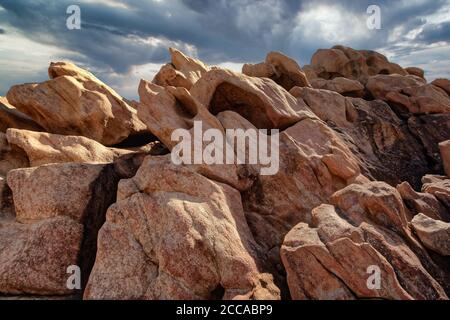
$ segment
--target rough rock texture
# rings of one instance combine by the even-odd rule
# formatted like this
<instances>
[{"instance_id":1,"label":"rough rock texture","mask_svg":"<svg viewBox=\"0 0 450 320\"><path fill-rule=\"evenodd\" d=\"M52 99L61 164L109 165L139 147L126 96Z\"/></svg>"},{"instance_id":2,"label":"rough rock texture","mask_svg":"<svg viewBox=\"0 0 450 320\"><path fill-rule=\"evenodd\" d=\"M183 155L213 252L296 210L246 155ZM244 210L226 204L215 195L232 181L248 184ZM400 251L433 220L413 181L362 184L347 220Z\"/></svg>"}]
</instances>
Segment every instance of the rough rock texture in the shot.
<instances>
[{"instance_id":1,"label":"rough rock texture","mask_svg":"<svg viewBox=\"0 0 450 320\"><path fill-rule=\"evenodd\" d=\"M435 219L447 221L450 221L450 213L448 210L434 195L427 193L416 192L407 182L403 182L397 186L397 190L400 194L405 204L410 210L415 215L419 213L423 213L429 217Z\"/></svg>"},{"instance_id":2,"label":"rough rock texture","mask_svg":"<svg viewBox=\"0 0 450 320\"><path fill-rule=\"evenodd\" d=\"M69 294L72 292L66 286L67 277L66 268L72 265L77 265L77 259L83 236L83 229L82 225L67 217L61 216L53 218L41 220L33 224L24 224L8 221L0 221L0 292L10 294L47 294L52 295Z\"/></svg>"},{"instance_id":3,"label":"rough rock texture","mask_svg":"<svg viewBox=\"0 0 450 320\"><path fill-rule=\"evenodd\" d=\"M449 239L450 235L450 223L447 223L428 217L422 213L418 213L411 222L412 227L422 243L428 248L444 256L450 256L450 243Z\"/></svg>"},{"instance_id":4,"label":"rough rock texture","mask_svg":"<svg viewBox=\"0 0 450 320\"><path fill-rule=\"evenodd\" d=\"M0 97L0 132L5 132L9 128L14 128L30 130L37 131L42 131L42 128L30 118L16 110L13 106L10 105L8 101L4 97Z\"/></svg>"},{"instance_id":5,"label":"rough rock texture","mask_svg":"<svg viewBox=\"0 0 450 320\"><path fill-rule=\"evenodd\" d=\"M253 65L254 64L244 64L242 71L243 74L254 77L261 77L270 78L285 89L288 90L295 86L304 87L311 87L308 79L303 71L296 61L286 56L279 52L271 52L267 54L265 62Z\"/></svg>"},{"instance_id":6,"label":"rough rock texture","mask_svg":"<svg viewBox=\"0 0 450 320\"><path fill-rule=\"evenodd\" d=\"M312 210L312 225L298 224L286 237L281 250L282 259L288 274L288 283L293 298L328 299L375 298L398 299L447 299L443 286L433 278L434 265L426 252L412 236L406 220L405 210L400 197L392 187L380 182L373 182L363 185L351 185L333 194L331 201L333 205L322 205ZM370 266L375 266L379 268L381 278L380 287L375 291L368 284ZM315 273L316 268L320 270L319 274ZM312 284L321 283L318 287Z\"/></svg>"},{"instance_id":7,"label":"rough rock texture","mask_svg":"<svg viewBox=\"0 0 450 320\"><path fill-rule=\"evenodd\" d=\"M30 162L30 166L38 166L51 163L78 162L103 163L112 162L121 155L129 153L132 151L114 148L108 148L93 140L80 136L68 136L48 133L14 129L8 129L6 136L9 144L21 149L25 152Z\"/></svg>"},{"instance_id":8,"label":"rough rock texture","mask_svg":"<svg viewBox=\"0 0 450 320\"><path fill-rule=\"evenodd\" d=\"M68 273L66 268L74 264L81 268L81 281L84 288L95 258L97 243L97 233L104 221L107 208L115 201L118 179L132 177L142 161L143 155L126 155L111 164L83 164L71 163L53 164L37 167L13 170L8 173L8 184L11 189L15 210L15 215L0 216L0 293L9 295L22 294L79 296L81 291L67 288Z\"/></svg>"},{"instance_id":9,"label":"rough rock texture","mask_svg":"<svg viewBox=\"0 0 450 320\"><path fill-rule=\"evenodd\" d=\"M235 73L231 71L216 69L208 72L195 84L191 90L191 94L198 102L204 106L214 115L227 110L236 112L253 124L257 129L285 129L302 119L309 118L314 116L305 104L291 96L288 92L269 79L265 78L257 78Z\"/></svg>"},{"instance_id":10,"label":"rough rock texture","mask_svg":"<svg viewBox=\"0 0 450 320\"><path fill-rule=\"evenodd\" d=\"M138 114L153 134L157 136L170 150L179 142L172 139L172 134L174 130L181 129L191 130L194 125L194 121L201 121L204 130L212 128L222 130L221 126L217 119L211 115L207 108L191 95L191 93L184 88L180 87L162 87L146 81L142 79L139 86L140 103L138 107Z\"/></svg>"},{"instance_id":11,"label":"rough rock texture","mask_svg":"<svg viewBox=\"0 0 450 320\"><path fill-rule=\"evenodd\" d=\"M438 78L440 79L436 79L432 82L430 83L436 86L441 88L442 89L450 95L450 80L448 79Z\"/></svg>"},{"instance_id":12,"label":"rough rock texture","mask_svg":"<svg viewBox=\"0 0 450 320\"><path fill-rule=\"evenodd\" d=\"M312 57L311 62L311 66L319 77L325 79L332 79L338 77L344 77L350 79L357 80L363 84L365 84L370 76L381 74L392 74L407 75L408 73L398 65L388 61L386 57L379 53L373 51L361 50L356 50L342 46L336 46L330 49L319 49Z\"/></svg>"},{"instance_id":13,"label":"rough rock texture","mask_svg":"<svg viewBox=\"0 0 450 320\"><path fill-rule=\"evenodd\" d=\"M85 213L85 209L89 202L92 196L91 184L97 179L104 166L100 164L98 165L67 163L69 164L55 165L52 164L29 168L12 170L8 174L7 179L9 187L12 189L14 201L16 217L17 221L24 223L25 222L54 217L61 215L70 217L77 221L81 221Z\"/></svg>"},{"instance_id":14,"label":"rough rock texture","mask_svg":"<svg viewBox=\"0 0 450 320\"><path fill-rule=\"evenodd\" d=\"M131 135L145 130L144 124L137 118L136 110L131 107L115 92L90 73L68 62L51 63L48 71L51 80L38 84L26 84L14 86L7 92L7 99L18 109L33 119L49 132L58 134L79 135L93 139L107 145L112 145L122 141Z\"/></svg>"},{"instance_id":15,"label":"rough rock texture","mask_svg":"<svg viewBox=\"0 0 450 320\"><path fill-rule=\"evenodd\" d=\"M160 86L172 86L185 88L189 90L195 82L199 80L205 72L207 72L210 68L198 60L186 56L181 52L173 48L169 49L171 56L171 63L164 65L161 69L155 76L153 80L153 83Z\"/></svg>"},{"instance_id":16,"label":"rough rock texture","mask_svg":"<svg viewBox=\"0 0 450 320\"><path fill-rule=\"evenodd\" d=\"M279 170L275 175L253 176L254 181L251 187L242 193L244 207L249 225L257 242L266 250L271 263L279 268L280 263L278 250L286 233L299 222L311 220L310 213L311 209L323 202L327 202L333 193L348 184L358 181L368 181L365 177L361 175L357 160L340 138L320 120L306 118L280 133L279 141ZM235 113L227 110L218 116L223 126L227 129L241 128L245 129L252 128L252 124Z\"/></svg>"},{"instance_id":17,"label":"rough rock texture","mask_svg":"<svg viewBox=\"0 0 450 320\"><path fill-rule=\"evenodd\" d=\"M415 76L402 76L395 74L393 75L377 75L369 78L366 87L375 98L388 102L411 113L416 114L450 113L450 98L446 92L440 88L431 84L426 84L424 80Z\"/></svg>"},{"instance_id":18,"label":"rough rock texture","mask_svg":"<svg viewBox=\"0 0 450 320\"><path fill-rule=\"evenodd\" d=\"M424 70L416 67L408 67L404 69L408 74L413 75L419 77L423 79L425 79L424 74Z\"/></svg>"},{"instance_id":19,"label":"rough rock texture","mask_svg":"<svg viewBox=\"0 0 450 320\"><path fill-rule=\"evenodd\" d=\"M440 155L439 143L450 139L450 114L434 114L430 115L425 115L413 116L408 119L408 127L411 133L418 138L425 149L425 155L428 157L429 167L432 168L429 172L438 173L443 173L443 162Z\"/></svg>"},{"instance_id":20,"label":"rough rock texture","mask_svg":"<svg viewBox=\"0 0 450 320\"><path fill-rule=\"evenodd\" d=\"M329 80L317 78L310 81L313 88L317 89L321 89L333 91L345 96L360 97L364 96L364 86L358 81L345 78L341 77L338 77L333 79Z\"/></svg>"},{"instance_id":21,"label":"rough rock texture","mask_svg":"<svg viewBox=\"0 0 450 320\"><path fill-rule=\"evenodd\" d=\"M429 164L423 152L423 147L410 132L406 123L395 114L387 104L381 101L366 101L362 99L344 97L332 91L295 87L290 92L296 97L303 100L316 115L339 133L351 149L353 153L357 155L364 173L376 179L386 181L393 185L398 184L406 180L414 186L419 187L421 177L432 170L433 166Z\"/></svg>"},{"instance_id":22,"label":"rough rock texture","mask_svg":"<svg viewBox=\"0 0 450 320\"><path fill-rule=\"evenodd\" d=\"M422 192L424 192L432 194L444 204L450 212L450 178L443 176L439 176L427 175L422 178L423 185L422 188Z\"/></svg>"},{"instance_id":23,"label":"rough rock texture","mask_svg":"<svg viewBox=\"0 0 450 320\"><path fill-rule=\"evenodd\" d=\"M439 147L443 164L444 170L447 176L450 177L450 140L446 140L446 141L439 143Z\"/></svg>"},{"instance_id":24,"label":"rough rock texture","mask_svg":"<svg viewBox=\"0 0 450 320\"><path fill-rule=\"evenodd\" d=\"M17 147L8 143L7 137L4 133L0 132L0 176L6 177L7 174L10 170L18 168L29 167L29 161L27 156L24 151Z\"/></svg>"},{"instance_id":25,"label":"rough rock texture","mask_svg":"<svg viewBox=\"0 0 450 320\"><path fill-rule=\"evenodd\" d=\"M85 298L92 299L181 299L240 298L265 299L278 298L279 290L273 283L269 275L261 273L258 268L257 248L245 219L239 192L226 185L212 181L184 167L180 168L172 164L156 166L152 157L147 157L134 178L121 181L119 188L120 199L108 210L107 219L99 234L99 247L95 265L85 293ZM125 265L118 261L128 261Z\"/></svg>"},{"instance_id":26,"label":"rough rock texture","mask_svg":"<svg viewBox=\"0 0 450 320\"><path fill-rule=\"evenodd\" d=\"M125 100L85 70L68 63L52 63L49 69L50 80L43 83L14 86L7 99L19 109L0 110L0 148L0 298L128 299L448 299L450 292L450 268L449 257L450 189L448 144L450 140L449 79L426 82L423 70L411 67L404 69L375 52L338 46L315 53L310 64L301 68L296 61L280 53L270 52L263 63L243 66L243 74L207 65L170 48L171 62L163 66L151 83L143 79L138 87L140 102ZM215 154L226 150L226 156L245 155L244 161L227 164L204 162L174 164L185 152L178 143L186 130L197 143L209 128L219 135L240 128L248 143L229 148L217 137ZM68 264L81 266L82 290L69 290L66 285ZM271 162L250 162L251 150L262 152L268 146ZM251 130L264 129L258 133L259 141L252 140ZM27 115L43 127L23 127L34 123ZM211 145L203 140L200 151ZM270 165L274 170L264 175Z\"/></svg>"}]
</instances>

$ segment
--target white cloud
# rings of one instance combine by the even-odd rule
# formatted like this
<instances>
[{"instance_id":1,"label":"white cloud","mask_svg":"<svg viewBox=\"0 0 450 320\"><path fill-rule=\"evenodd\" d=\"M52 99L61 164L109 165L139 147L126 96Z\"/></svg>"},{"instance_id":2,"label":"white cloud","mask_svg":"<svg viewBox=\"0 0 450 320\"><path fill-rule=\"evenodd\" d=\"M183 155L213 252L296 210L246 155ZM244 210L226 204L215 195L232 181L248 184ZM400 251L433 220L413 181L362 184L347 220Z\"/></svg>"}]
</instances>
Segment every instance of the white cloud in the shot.
<instances>
[{"instance_id":1,"label":"white cloud","mask_svg":"<svg viewBox=\"0 0 450 320\"><path fill-rule=\"evenodd\" d=\"M367 27L366 22L367 16L363 14L357 15L348 11L343 7L336 5L312 5L297 14L296 21L296 25L292 33L292 41L301 41L306 39L308 41L318 41L333 44L354 42L370 38L370 31Z\"/></svg>"}]
</instances>

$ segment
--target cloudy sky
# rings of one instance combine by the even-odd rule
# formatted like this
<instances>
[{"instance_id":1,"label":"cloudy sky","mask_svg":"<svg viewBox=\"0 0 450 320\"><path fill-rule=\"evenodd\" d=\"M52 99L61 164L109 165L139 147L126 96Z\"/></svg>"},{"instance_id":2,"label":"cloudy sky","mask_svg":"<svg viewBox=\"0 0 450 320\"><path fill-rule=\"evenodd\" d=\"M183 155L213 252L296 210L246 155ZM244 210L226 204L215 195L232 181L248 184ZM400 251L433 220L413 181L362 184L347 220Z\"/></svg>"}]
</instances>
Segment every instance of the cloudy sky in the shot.
<instances>
[{"instance_id":1,"label":"cloudy sky","mask_svg":"<svg viewBox=\"0 0 450 320\"><path fill-rule=\"evenodd\" d=\"M92 71L101 79L128 98L136 98L139 78L151 79L162 63L167 62L169 58L167 48L173 46L210 64L225 66L239 71L243 62L261 62L268 51L280 51L298 60L301 65L309 63L312 54L318 49L340 44L360 49L372 49L380 51L402 66L417 66L425 69L427 78L450 77L450 0L341 0L127 0L0 0L0 95L5 95L10 86L19 83L47 80L47 68L50 61L70 60ZM70 30L66 28L67 8L71 5L78 5L81 10L81 30ZM366 11L371 3L381 7L381 30L369 30L366 25L368 15Z\"/></svg>"}]
</instances>

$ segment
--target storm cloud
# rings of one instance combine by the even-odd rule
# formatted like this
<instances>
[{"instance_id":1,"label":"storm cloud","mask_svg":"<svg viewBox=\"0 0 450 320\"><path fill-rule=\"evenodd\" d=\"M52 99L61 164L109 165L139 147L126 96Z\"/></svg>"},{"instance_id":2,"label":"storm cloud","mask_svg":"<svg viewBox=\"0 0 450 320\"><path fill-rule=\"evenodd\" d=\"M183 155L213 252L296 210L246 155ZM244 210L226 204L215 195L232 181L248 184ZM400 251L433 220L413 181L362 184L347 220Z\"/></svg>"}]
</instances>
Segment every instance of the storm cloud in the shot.
<instances>
[{"instance_id":1,"label":"storm cloud","mask_svg":"<svg viewBox=\"0 0 450 320\"><path fill-rule=\"evenodd\" d=\"M373 49L381 51L394 61L418 66L425 69L428 79L450 73L450 0L385 1L277 0L135 0L124 1L112 0L86 0L82 1L62 0L0 0L0 24L9 32L0 35L0 73L14 73L9 77L0 77L0 96L14 83L28 82L32 79L45 79L45 69L50 59L69 59L89 69L126 96L135 97L139 78L151 78L161 64L169 60L167 48L173 46L210 64L222 64L238 68L243 63L263 60L266 53L275 50L280 51L298 60L302 65L308 63L312 54L318 49L340 44L360 49ZM372 4L380 6L382 26L381 30L369 30L366 25L367 7ZM81 12L81 30L70 30L66 28L67 7L73 4L79 5ZM26 52L18 46L35 47L35 52ZM16 73L11 68L21 66L22 73ZM436 68L435 60L447 66ZM20 59L16 56L18 52L22 52Z\"/></svg>"}]
</instances>

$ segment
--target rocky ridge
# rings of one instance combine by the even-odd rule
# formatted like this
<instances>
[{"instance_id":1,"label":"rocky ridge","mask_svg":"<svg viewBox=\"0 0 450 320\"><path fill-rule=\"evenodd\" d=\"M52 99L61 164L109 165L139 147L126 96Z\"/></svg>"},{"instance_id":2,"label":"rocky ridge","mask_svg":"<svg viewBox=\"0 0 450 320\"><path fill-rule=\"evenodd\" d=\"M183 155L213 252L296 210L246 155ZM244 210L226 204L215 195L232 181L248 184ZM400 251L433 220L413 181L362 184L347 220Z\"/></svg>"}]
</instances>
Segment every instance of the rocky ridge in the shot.
<instances>
[{"instance_id":1,"label":"rocky ridge","mask_svg":"<svg viewBox=\"0 0 450 320\"><path fill-rule=\"evenodd\" d=\"M264 62L244 65L241 73L207 65L170 48L171 62L163 66L152 81L142 80L138 89L140 101L127 101L91 73L68 62L50 63L48 82L13 86L0 101L0 298L22 297L86 299L448 299L450 286L450 79L437 79L428 84L422 69L413 67L403 68L376 52L337 46L316 51L309 64L302 67L294 60L278 52L269 52ZM185 129L193 133L195 121L201 121L203 130L212 129L224 132L228 129L279 129L279 169L274 175L261 175L258 164L173 164L170 154L177 145L170 137L176 129ZM71 266L80 267L80 287L68 286ZM380 278L372 283L374 274Z\"/></svg>"}]
</instances>

